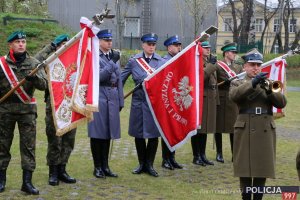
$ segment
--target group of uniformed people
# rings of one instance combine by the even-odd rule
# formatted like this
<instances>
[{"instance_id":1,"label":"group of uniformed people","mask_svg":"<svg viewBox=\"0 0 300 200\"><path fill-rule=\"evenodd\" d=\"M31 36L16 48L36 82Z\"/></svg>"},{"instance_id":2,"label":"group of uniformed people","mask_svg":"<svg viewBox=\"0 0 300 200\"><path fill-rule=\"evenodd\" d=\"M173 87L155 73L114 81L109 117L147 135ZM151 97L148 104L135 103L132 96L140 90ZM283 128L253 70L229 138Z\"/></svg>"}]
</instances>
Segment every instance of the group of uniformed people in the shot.
<instances>
[{"instance_id":1,"label":"group of uniformed people","mask_svg":"<svg viewBox=\"0 0 300 200\"><path fill-rule=\"evenodd\" d=\"M240 177L241 190L247 186L263 186L267 178L274 178L275 152L276 141L275 126L272 115L272 106L283 108L286 104L286 99L281 92L276 93L269 89L262 88L267 78L267 74L260 72L263 56L255 49L250 51L243 56L244 67L235 63L237 48L235 43L227 42L222 48L224 58L221 62L229 69L226 73L217 58L210 53L211 46L207 40L201 43L203 52L204 68L204 94L202 126L191 139L193 158L192 162L197 165L215 165L206 156L207 133L215 133L215 139L217 148L216 161L224 162L222 151L222 133L229 133L233 155L234 176ZM88 133L94 166L93 176L100 178L119 176L111 170L108 164L109 151L111 140L120 138L120 112L124 106L123 87L130 74L136 86L132 96L128 133L134 138L139 164L131 173L136 174L147 173L157 178L158 174L153 166L159 141L160 134L152 116L141 84L147 76L147 72L142 69L136 59L142 58L154 71L182 50L181 43L177 34L164 41L168 53L163 57L155 53L158 36L153 33L146 34L141 37L143 51L131 57L122 71L119 63L120 53L112 48L112 31L107 29L98 32L100 51L99 60L100 76L99 107L101 111L94 113L94 120L88 124ZM30 194L39 194L38 190L31 184L32 174L35 168L36 118L36 106L33 94L35 89L48 91L46 73L42 67L35 75L28 75L39 63L55 51L69 39L68 35L60 35L34 57L29 56L26 50L26 36L21 30L10 35L7 41L10 48L9 54L1 58L0 81L0 96L5 95L15 82L26 79L25 84L17 91L0 104L0 192L4 192L6 181L6 170L11 159L10 152L15 125L18 123L23 174L23 182L21 190ZM52 116L49 92L45 92L46 110L46 131L48 142L47 163L49 167L49 184L55 186L61 181L68 183L75 183L77 179L70 177L66 171L66 165L74 146L76 129L71 131L60 137L55 135L55 129ZM162 167L172 170L176 168L181 169L182 167L175 159L175 152L171 152L162 139ZM228 73L240 74L243 70L247 73L244 79L230 81ZM243 199L251 199L251 195L242 190ZM255 195L255 200L263 197Z\"/></svg>"}]
</instances>

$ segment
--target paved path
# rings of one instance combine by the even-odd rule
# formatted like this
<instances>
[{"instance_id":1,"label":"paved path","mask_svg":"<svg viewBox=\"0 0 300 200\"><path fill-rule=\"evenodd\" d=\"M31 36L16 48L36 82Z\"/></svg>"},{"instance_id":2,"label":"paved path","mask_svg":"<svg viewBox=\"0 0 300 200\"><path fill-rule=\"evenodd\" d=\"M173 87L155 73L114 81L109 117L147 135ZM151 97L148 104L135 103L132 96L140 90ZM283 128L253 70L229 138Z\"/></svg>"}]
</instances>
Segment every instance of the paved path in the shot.
<instances>
[{"instance_id":1,"label":"paved path","mask_svg":"<svg viewBox=\"0 0 300 200\"><path fill-rule=\"evenodd\" d=\"M289 87L288 85L287 90L288 91L293 91L300 92L300 87Z\"/></svg>"}]
</instances>

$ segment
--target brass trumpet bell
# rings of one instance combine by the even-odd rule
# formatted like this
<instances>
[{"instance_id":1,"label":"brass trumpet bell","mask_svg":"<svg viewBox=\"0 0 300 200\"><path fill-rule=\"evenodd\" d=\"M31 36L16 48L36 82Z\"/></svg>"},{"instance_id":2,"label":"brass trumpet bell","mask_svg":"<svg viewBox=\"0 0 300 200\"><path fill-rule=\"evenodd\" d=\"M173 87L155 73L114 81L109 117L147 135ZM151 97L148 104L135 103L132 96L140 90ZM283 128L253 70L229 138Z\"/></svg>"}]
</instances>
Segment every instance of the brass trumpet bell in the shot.
<instances>
[{"instance_id":1,"label":"brass trumpet bell","mask_svg":"<svg viewBox=\"0 0 300 200\"><path fill-rule=\"evenodd\" d=\"M276 93L281 92L281 91L283 88L283 83L280 81L275 81L268 79L266 79L261 85L261 87L267 91L273 91L271 92Z\"/></svg>"}]
</instances>

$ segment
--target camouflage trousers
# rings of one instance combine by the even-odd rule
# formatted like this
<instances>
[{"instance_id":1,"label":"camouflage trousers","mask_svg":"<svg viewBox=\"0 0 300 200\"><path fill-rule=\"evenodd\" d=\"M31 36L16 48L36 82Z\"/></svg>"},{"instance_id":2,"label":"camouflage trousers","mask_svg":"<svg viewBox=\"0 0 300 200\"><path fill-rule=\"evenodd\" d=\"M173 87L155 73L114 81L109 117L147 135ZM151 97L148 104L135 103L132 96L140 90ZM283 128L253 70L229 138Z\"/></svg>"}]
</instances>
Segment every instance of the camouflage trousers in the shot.
<instances>
[{"instance_id":1,"label":"camouflage trousers","mask_svg":"<svg viewBox=\"0 0 300 200\"><path fill-rule=\"evenodd\" d=\"M11 147L14 135L14 130L17 123L18 125L20 141L19 148L20 146L21 161L21 165L23 170L35 171L36 163L35 159L36 137L36 119L37 115L35 113L25 114L27 113L22 114L10 113L2 113L1 111L0 116L0 169L3 170L7 169L8 166L11 159L10 149Z\"/></svg>"},{"instance_id":2,"label":"camouflage trousers","mask_svg":"<svg viewBox=\"0 0 300 200\"><path fill-rule=\"evenodd\" d=\"M63 165L67 164L69 158L74 147L75 141L76 129L74 129L68 132L62 136L56 136L56 132L53 120L52 113L50 109L46 109L46 115L45 119L46 127L46 133L48 142L47 159L47 165L58 165L62 164Z\"/></svg>"}]
</instances>

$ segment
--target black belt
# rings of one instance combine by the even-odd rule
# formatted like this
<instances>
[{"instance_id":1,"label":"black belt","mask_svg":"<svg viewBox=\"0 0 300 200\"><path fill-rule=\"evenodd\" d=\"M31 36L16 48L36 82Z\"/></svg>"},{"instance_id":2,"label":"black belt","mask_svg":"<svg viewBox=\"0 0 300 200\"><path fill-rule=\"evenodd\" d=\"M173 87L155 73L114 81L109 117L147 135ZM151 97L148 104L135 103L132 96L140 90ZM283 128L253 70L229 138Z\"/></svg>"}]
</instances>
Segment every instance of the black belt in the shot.
<instances>
[{"instance_id":1,"label":"black belt","mask_svg":"<svg viewBox=\"0 0 300 200\"><path fill-rule=\"evenodd\" d=\"M117 83L100 83L100 86L105 87L117 87Z\"/></svg>"},{"instance_id":2,"label":"black belt","mask_svg":"<svg viewBox=\"0 0 300 200\"><path fill-rule=\"evenodd\" d=\"M262 114L266 114L273 115L273 114L272 110L266 109L259 107L255 107L257 108L247 108L241 109L239 110L239 114L255 114L259 115Z\"/></svg>"}]
</instances>

